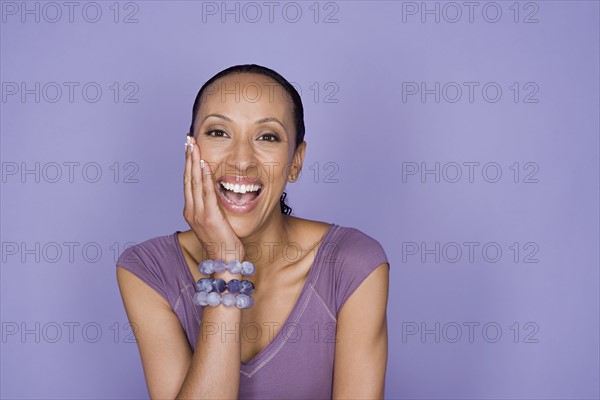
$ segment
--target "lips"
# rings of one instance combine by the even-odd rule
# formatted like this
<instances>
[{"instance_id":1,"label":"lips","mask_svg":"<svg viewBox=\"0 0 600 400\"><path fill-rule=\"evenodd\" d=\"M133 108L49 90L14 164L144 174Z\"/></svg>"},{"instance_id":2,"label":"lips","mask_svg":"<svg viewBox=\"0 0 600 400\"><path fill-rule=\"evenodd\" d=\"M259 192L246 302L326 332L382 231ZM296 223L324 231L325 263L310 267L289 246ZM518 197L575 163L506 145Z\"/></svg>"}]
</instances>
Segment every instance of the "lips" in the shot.
<instances>
[{"instance_id":1,"label":"lips","mask_svg":"<svg viewBox=\"0 0 600 400\"><path fill-rule=\"evenodd\" d=\"M235 213L242 213L251 211L255 207L262 192L263 186L261 179L242 176L232 175L225 175L216 182L219 200L224 207L228 210Z\"/></svg>"}]
</instances>

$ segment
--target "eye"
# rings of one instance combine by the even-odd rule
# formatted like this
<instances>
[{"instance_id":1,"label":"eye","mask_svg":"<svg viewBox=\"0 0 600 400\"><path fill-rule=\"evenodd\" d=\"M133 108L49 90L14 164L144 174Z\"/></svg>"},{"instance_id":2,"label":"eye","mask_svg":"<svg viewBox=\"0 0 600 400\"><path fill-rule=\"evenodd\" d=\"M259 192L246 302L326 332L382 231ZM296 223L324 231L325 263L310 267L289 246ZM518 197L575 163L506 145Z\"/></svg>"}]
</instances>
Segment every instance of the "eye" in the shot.
<instances>
[{"instance_id":1,"label":"eye","mask_svg":"<svg viewBox=\"0 0 600 400\"><path fill-rule=\"evenodd\" d=\"M211 129L213 130L208 130L205 134L206 136L213 137L223 137L228 135L222 130L218 129Z\"/></svg>"},{"instance_id":2,"label":"eye","mask_svg":"<svg viewBox=\"0 0 600 400\"><path fill-rule=\"evenodd\" d=\"M261 138L265 138L267 139L262 139L262 141L277 142L281 141L280 140L278 135L271 133L267 133L262 135L261 135L259 139Z\"/></svg>"}]
</instances>

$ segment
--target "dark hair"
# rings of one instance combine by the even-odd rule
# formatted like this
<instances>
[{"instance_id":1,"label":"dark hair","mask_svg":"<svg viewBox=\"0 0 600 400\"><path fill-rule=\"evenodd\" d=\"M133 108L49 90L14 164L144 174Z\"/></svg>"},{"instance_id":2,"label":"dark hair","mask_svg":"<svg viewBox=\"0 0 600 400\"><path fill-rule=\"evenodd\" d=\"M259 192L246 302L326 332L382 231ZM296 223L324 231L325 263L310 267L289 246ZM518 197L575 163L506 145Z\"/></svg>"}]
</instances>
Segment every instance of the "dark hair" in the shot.
<instances>
[{"instance_id":1,"label":"dark hair","mask_svg":"<svg viewBox=\"0 0 600 400\"><path fill-rule=\"evenodd\" d=\"M192 120L188 136L194 136L194 125L204 91L209 86L218 79L234 73L254 73L269 77L282 86L291 98L293 102L293 112L296 135L295 146L295 150L303 142L305 133L304 116L303 104L300 96L292 84L289 83L285 78L275 71L266 67L255 64L244 64L232 66L219 72L207 81L204 84L200 89L194 101L192 112ZM287 193L283 192L280 201L280 206L282 214L290 215L292 210L285 202Z\"/></svg>"}]
</instances>

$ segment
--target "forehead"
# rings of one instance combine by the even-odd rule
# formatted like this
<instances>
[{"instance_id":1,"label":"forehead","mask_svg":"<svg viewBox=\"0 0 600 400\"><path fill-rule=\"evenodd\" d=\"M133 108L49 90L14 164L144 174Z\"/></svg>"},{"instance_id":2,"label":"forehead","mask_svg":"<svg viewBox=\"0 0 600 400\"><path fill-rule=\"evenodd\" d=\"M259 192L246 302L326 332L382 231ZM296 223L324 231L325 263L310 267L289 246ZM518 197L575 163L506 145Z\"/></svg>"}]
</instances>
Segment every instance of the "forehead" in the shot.
<instances>
[{"instance_id":1,"label":"forehead","mask_svg":"<svg viewBox=\"0 0 600 400\"><path fill-rule=\"evenodd\" d=\"M292 124L293 116L293 103L291 97L283 87L274 80L264 75L251 73L234 73L218 79L206 87L201 100L199 115L207 115L211 113L218 113L230 115L234 117L256 119L269 116L279 118L285 124Z\"/></svg>"}]
</instances>

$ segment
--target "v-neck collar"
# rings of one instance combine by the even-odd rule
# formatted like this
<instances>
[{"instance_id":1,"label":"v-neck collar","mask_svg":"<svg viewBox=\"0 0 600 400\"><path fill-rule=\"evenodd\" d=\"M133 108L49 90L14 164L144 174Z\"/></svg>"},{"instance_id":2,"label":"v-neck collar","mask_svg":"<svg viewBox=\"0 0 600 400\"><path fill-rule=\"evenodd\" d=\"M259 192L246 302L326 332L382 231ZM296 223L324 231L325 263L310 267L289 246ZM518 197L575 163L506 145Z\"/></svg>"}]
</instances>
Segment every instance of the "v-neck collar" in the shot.
<instances>
[{"instance_id":1,"label":"v-neck collar","mask_svg":"<svg viewBox=\"0 0 600 400\"><path fill-rule=\"evenodd\" d=\"M301 306L309 292L309 284L313 283L314 277L321 261L323 249L329 247L324 245L339 225L331 223L329 228L319 243L319 247L316 254L308 274L298 298L291 311L281 328L270 343L251 359L246 362L241 362L242 371L249 376L253 374L256 370L260 368L259 364L263 361L268 362L285 343L284 331L289 333L290 329L286 329L287 326L293 323L295 327L300 316ZM182 231L176 231L172 236L178 252L180 261L180 266L184 268L189 279L195 287L195 282L183 255L177 236Z\"/></svg>"}]
</instances>

